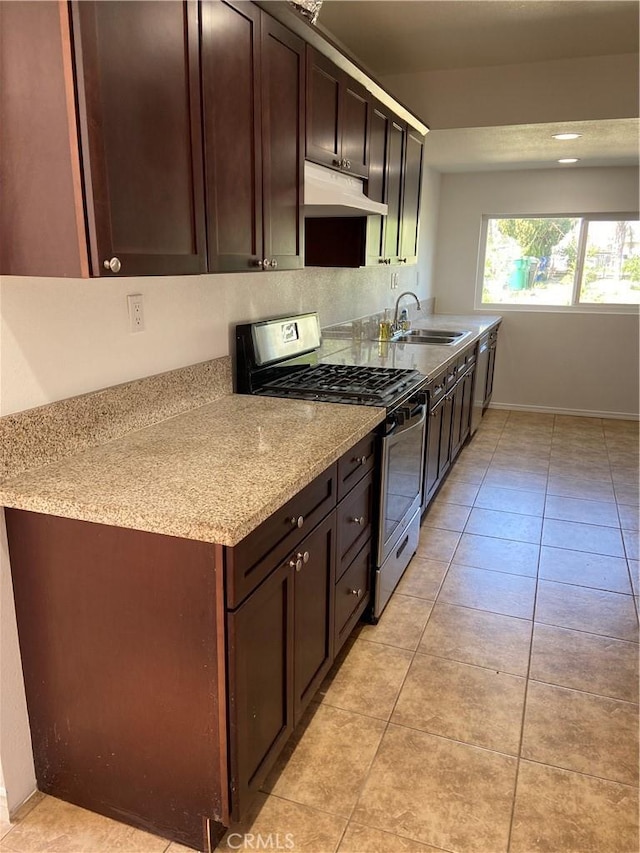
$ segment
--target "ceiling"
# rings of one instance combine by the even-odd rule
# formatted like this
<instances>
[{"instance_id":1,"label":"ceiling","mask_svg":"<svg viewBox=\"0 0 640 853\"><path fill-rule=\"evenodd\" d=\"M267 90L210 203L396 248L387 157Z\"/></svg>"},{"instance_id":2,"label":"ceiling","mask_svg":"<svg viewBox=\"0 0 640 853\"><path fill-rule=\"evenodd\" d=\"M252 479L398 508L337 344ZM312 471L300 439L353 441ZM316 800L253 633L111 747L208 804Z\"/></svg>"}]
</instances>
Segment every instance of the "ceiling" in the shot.
<instances>
[{"instance_id":1,"label":"ceiling","mask_svg":"<svg viewBox=\"0 0 640 853\"><path fill-rule=\"evenodd\" d=\"M638 53L640 3L636 0L461 0L324 0L317 24L326 29L365 65L375 77L401 73L481 67L592 56ZM428 134L425 146L425 162L442 172L535 168L569 168L556 163L559 157L579 157L579 166L638 165L640 121L634 118L612 120L477 128L435 130ZM583 135L573 142L557 142L551 134L569 130Z\"/></svg>"},{"instance_id":2,"label":"ceiling","mask_svg":"<svg viewBox=\"0 0 640 853\"><path fill-rule=\"evenodd\" d=\"M638 0L324 0L318 21L348 47L377 76L400 73L480 67L591 56L633 53L638 51Z\"/></svg>"}]
</instances>

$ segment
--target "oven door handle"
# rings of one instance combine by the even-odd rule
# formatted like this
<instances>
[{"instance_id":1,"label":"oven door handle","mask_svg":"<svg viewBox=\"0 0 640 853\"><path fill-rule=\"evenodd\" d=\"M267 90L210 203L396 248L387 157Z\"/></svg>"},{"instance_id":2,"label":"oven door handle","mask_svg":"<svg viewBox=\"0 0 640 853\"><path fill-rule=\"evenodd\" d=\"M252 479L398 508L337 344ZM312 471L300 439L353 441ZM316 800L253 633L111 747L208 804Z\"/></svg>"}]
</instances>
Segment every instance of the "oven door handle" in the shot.
<instances>
[{"instance_id":1,"label":"oven door handle","mask_svg":"<svg viewBox=\"0 0 640 853\"><path fill-rule=\"evenodd\" d=\"M426 403L422 403L411 410L410 415L403 423L398 423L384 436L385 440L392 440L397 438L401 435L409 430L417 428L425 423L427 406Z\"/></svg>"}]
</instances>

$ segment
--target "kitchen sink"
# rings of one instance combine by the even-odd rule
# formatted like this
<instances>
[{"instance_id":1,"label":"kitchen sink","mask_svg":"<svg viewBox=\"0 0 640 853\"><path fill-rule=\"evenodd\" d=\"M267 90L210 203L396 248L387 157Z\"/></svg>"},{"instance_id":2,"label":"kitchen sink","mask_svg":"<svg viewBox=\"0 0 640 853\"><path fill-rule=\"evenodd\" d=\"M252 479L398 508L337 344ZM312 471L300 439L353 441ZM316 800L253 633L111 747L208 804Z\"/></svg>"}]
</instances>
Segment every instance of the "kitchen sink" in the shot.
<instances>
[{"instance_id":1,"label":"kitchen sink","mask_svg":"<svg viewBox=\"0 0 640 853\"><path fill-rule=\"evenodd\" d=\"M396 342L422 344L430 344L451 346L458 343L471 332L467 331L434 330L430 329L411 329L405 332L396 333L392 340Z\"/></svg>"}]
</instances>

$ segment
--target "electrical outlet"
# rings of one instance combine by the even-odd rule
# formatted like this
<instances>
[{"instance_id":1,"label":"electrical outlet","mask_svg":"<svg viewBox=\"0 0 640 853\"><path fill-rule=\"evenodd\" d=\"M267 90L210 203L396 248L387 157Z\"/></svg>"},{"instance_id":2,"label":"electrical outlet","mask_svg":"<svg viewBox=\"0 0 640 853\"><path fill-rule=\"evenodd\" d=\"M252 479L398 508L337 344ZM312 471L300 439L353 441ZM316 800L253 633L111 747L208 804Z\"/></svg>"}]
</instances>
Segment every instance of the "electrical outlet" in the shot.
<instances>
[{"instance_id":1,"label":"electrical outlet","mask_svg":"<svg viewBox=\"0 0 640 853\"><path fill-rule=\"evenodd\" d=\"M396 272L392 272L391 275L391 289L393 290L398 288L399 280L399 274Z\"/></svg>"},{"instance_id":2,"label":"electrical outlet","mask_svg":"<svg viewBox=\"0 0 640 853\"><path fill-rule=\"evenodd\" d=\"M129 321L129 329L130 333L144 332L143 294L129 294L127 298Z\"/></svg>"}]
</instances>

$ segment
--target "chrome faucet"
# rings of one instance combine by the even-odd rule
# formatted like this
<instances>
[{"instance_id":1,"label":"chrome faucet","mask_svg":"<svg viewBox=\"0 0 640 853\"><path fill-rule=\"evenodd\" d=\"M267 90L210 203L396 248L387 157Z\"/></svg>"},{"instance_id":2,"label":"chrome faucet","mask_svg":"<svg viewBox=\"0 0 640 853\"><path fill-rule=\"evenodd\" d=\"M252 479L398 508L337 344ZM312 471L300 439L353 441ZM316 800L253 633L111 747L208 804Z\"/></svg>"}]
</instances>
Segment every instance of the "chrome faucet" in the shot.
<instances>
[{"instance_id":1,"label":"chrome faucet","mask_svg":"<svg viewBox=\"0 0 640 853\"><path fill-rule=\"evenodd\" d=\"M398 331L398 312L400 300L405 296L412 296L415 300L418 310L421 310L421 305L419 299L415 293L408 291L400 294L396 301L394 317L393 324L393 332Z\"/></svg>"}]
</instances>

